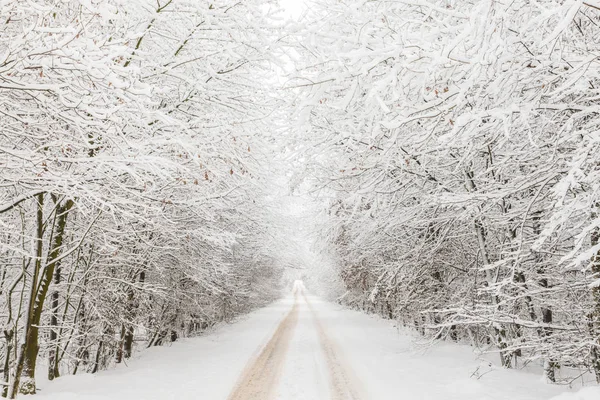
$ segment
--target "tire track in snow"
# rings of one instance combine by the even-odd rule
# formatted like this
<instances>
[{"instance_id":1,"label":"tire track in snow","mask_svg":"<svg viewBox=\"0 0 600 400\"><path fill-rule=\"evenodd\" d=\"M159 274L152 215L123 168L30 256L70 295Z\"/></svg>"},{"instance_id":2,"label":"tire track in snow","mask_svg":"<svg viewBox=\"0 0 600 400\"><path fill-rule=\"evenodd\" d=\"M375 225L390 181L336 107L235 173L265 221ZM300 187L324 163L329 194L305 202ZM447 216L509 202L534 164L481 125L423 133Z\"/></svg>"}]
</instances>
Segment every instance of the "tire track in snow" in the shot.
<instances>
[{"instance_id":1,"label":"tire track in snow","mask_svg":"<svg viewBox=\"0 0 600 400\"><path fill-rule=\"evenodd\" d=\"M296 289L294 290L295 300L293 307L289 313L279 325L271 338L256 358L249 363L243 371L240 379L229 396L227 400L270 400L275 397L277 386L283 367L286 354L295 328L298 321L298 302Z\"/></svg>"},{"instance_id":2,"label":"tire track in snow","mask_svg":"<svg viewBox=\"0 0 600 400\"><path fill-rule=\"evenodd\" d=\"M334 342L327 335L319 319L317 314L302 291L302 295L313 317L315 326L316 326L321 347L325 357L330 376L331 396L331 400L360 400L365 399L359 386L359 381L349 366L345 365L340 355L341 354Z\"/></svg>"}]
</instances>

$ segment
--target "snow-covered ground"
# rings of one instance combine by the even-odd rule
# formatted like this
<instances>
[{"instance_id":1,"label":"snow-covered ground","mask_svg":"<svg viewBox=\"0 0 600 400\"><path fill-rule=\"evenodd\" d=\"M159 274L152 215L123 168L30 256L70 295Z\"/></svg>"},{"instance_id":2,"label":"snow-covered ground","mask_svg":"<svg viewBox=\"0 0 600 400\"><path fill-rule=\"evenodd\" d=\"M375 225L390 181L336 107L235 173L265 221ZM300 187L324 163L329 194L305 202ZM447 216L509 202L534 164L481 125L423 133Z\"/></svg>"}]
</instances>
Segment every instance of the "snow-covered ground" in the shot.
<instances>
[{"instance_id":1,"label":"snow-covered ground","mask_svg":"<svg viewBox=\"0 0 600 400\"><path fill-rule=\"evenodd\" d=\"M266 400L270 399L291 400L345 399L364 400L408 399L413 400L547 400L557 396L556 400L580 400L600 397L598 387L587 388L577 393L565 393L568 388L544 384L539 375L490 367L488 362L477 358L469 347L449 344L437 346L425 352L415 345L415 338L406 332L400 332L388 321L341 308L308 295L299 283L291 295L274 304L240 319L237 323L224 326L205 336L175 343L171 346L149 349L126 365L94 375L67 376L43 384L38 396L42 400L114 400L149 399Z\"/></svg>"}]
</instances>

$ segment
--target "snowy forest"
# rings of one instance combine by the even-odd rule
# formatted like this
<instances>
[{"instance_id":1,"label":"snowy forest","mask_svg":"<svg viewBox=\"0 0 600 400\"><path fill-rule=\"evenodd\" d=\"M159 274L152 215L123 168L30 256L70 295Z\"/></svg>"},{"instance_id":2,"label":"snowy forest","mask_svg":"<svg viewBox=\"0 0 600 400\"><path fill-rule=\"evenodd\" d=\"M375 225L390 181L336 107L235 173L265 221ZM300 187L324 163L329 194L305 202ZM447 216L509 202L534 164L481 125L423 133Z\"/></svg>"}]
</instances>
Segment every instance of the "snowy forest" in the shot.
<instances>
[{"instance_id":1,"label":"snowy forest","mask_svg":"<svg viewBox=\"0 0 600 400\"><path fill-rule=\"evenodd\" d=\"M36 393L36 379L99 372L127 362L135 352L188 338L278 300L292 277L300 276L321 295L348 307L387 318L419 333L424 341L461 343L495 355L502 367L515 369L530 363L541 365L546 382L560 384L571 380L559 371L574 368L600 380L600 2L596 0L360 0L305 0L293 19L277 0L0 0L0 385L3 398ZM300 208L287 203L294 197L302 199Z\"/></svg>"}]
</instances>

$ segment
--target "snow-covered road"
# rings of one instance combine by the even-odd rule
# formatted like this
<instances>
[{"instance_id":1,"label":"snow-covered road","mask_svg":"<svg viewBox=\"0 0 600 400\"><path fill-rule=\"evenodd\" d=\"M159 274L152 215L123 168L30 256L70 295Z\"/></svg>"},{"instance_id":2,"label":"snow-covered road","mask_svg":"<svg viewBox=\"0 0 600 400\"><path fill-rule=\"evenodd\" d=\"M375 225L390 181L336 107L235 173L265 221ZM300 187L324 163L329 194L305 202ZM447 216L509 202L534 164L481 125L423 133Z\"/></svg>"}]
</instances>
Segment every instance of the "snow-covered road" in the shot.
<instances>
[{"instance_id":1,"label":"snow-covered road","mask_svg":"<svg viewBox=\"0 0 600 400\"><path fill-rule=\"evenodd\" d=\"M168 400L204 399L209 400L317 400L321 399L344 400L434 400L547 400L567 390L563 387L545 385L537 375L491 367L488 361L476 358L470 347L450 344L437 346L425 352L415 347L415 338L407 332L396 330L390 322L332 305L306 293L302 284L297 284L292 295L270 306L246 316L235 324L224 326L205 336L176 343L170 347L152 348L125 366L94 375L67 376L50 383L43 383L39 400L119 400L123 399Z\"/></svg>"},{"instance_id":2,"label":"snow-covered road","mask_svg":"<svg viewBox=\"0 0 600 400\"><path fill-rule=\"evenodd\" d=\"M228 400L269 399L291 399L306 398L319 399L323 398L336 399L361 400L367 397L361 393L360 382L354 375L351 368L344 360L334 341L329 338L316 312L307 298L304 287L300 282L296 282L293 291L294 304L289 312L279 325L274 334L255 359L249 363ZM289 357L286 356L292 343L293 349Z\"/></svg>"}]
</instances>

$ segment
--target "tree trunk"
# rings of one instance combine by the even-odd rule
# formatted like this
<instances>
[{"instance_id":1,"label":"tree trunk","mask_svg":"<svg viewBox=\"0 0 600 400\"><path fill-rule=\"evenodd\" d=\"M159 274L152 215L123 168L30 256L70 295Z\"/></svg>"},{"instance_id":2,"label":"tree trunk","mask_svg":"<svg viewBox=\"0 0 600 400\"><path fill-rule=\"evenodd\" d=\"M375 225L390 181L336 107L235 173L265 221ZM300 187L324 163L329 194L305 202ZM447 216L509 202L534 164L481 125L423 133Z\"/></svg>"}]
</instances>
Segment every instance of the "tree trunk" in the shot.
<instances>
[{"instance_id":1,"label":"tree trunk","mask_svg":"<svg viewBox=\"0 0 600 400\"><path fill-rule=\"evenodd\" d=\"M55 378L59 377L58 362L57 363L58 342L57 344L58 336L57 332L58 322L59 295L58 290L54 290L51 295L51 308L52 312L50 324L51 328L50 333L50 349L48 355L48 380L52 380ZM54 276L54 284L59 285L61 281L61 270L60 266L57 266Z\"/></svg>"},{"instance_id":2,"label":"tree trunk","mask_svg":"<svg viewBox=\"0 0 600 400\"><path fill-rule=\"evenodd\" d=\"M36 250L34 266L27 307L25 318L25 325L23 331L23 338L19 344L18 353L13 377L8 391L9 398L14 399L21 385L24 370L28 352L32 353L34 350L37 356L37 327L33 326L34 317L33 319L35 301L35 297L39 274L41 268L43 247L44 224L43 219L44 193L41 193L36 196L37 200L36 227ZM35 379L32 383L30 379L22 383L25 385L26 390L31 390L33 383L33 393L35 393ZM35 343L31 343L32 337L31 331L35 329ZM27 368L31 369L30 363ZM35 369L35 362L33 366Z\"/></svg>"},{"instance_id":3,"label":"tree trunk","mask_svg":"<svg viewBox=\"0 0 600 400\"><path fill-rule=\"evenodd\" d=\"M99 365L100 357L102 352L103 346L103 340L100 340L97 347L96 354L94 360L94 364L91 371L92 375L93 374L99 371Z\"/></svg>"},{"instance_id":4,"label":"tree trunk","mask_svg":"<svg viewBox=\"0 0 600 400\"><path fill-rule=\"evenodd\" d=\"M5 330L4 335L6 343L4 363L3 364L3 378L4 382L9 382L10 378L10 363L13 346L12 342L14 334L14 332L11 328L11 330ZM8 396L8 392L9 386L5 384L2 389L1 395L5 398Z\"/></svg>"},{"instance_id":5,"label":"tree trunk","mask_svg":"<svg viewBox=\"0 0 600 400\"><path fill-rule=\"evenodd\" d=\"M124 324L122 324L121 327L120 338L115 356L115 363L119 364L120 363L122 362L123 358L123 349L125 332L126 328Z\"/></svg>"},{"instance_id":6,"label":"tree trunk","mask_svg":"<svg viewBox=\"0 0 600 400\"><path fill-rule=\"evenodd\" d=\"M132 353L132 349L134 337L134 330L133 326L129 324L126 328L125 330L125 334L123 346L123 356L125 359L129 359L131 357Z\"/></svg>"},{"instance_id":7,"label":"tree trunk","mask_svg":"<svg viewBox=\"0 0 600 400\"><path fill-rule=\"evenodd\" d=\"M123 330L122 342L123 340L122 349L122 358L129 359L132 355L133 350L134 334L134 329L133 322L138 308L134 300L135 295L133 288L130 288L128 295L127 311L126 322L123 327L124 331ZM143 269L139 274L139 284L143 285L145 281L145 272Z\"/></svg>"},{"instance_id":8,"label":"tree trunk","mask_svg":"<svg viewBox=\"0 0 600 400\"><path fill-rule=\"evenodd\" d=\"M51 347L48 354L48 379L50 381L59 376L58 366L57 362L57 346L56 342L58 338L57 331L58 320L57 316L57 312L59 301L59 296L58 291L54 291L51 295L51 302L52 312L50 324L51 328L50 335L50 343ZM59 285L60 281L60 272L55 273L54 283Z\"/></svg>"},{"instance_id":9,"label":"tree trunk","mask_svg":"<svg viewBox=\"0 0 600 400\"><path fill-rule=\"evenodd\" d=\"M600 383L600 286L596 285L591 290L593 305L593 309L588 317L590 329L593 340L593 344L590 351L592 363L592 368L595 374L597 382ZM600 250L592 258L591 269L592 275L595 280L600 279ZM597 228L591 232L591 246L597 246L600 242L600 230ZM592 214L592 219L597 218L597 213L595 210ZM596 204L597 208L600 204Z\"/></svg>"},{"instance_id":10,"label":"tree trunk","mask_svg":"<svg viewBox=\"0 0 600 400\"><path fill-rule=\"evenodd\" d=\"M494 341L499 349L501 365L507 368L511 368L511 361L512 355L507 354L506 331L499 323L493 323ZM490 265L490 260L488 256L486 242L486 235L482 220L480 218L476 218L474 222L476 236L483 263L486 267ZM477 188L474 181L473 172L469 171L465 171L466 180L467 186L471 192L476 192ZM487 284L492 285L496 283L493 273L488 267L485 271ZM499 306L499 300L496 295L492 295L491 299L494 311L497 311Z\"/></svg>"},{"instance_id":11,"label":"tree trunk","mask_svg":"<svg viewBox=\"0 0 600 400\"><path fill-rule=\"evenodd\" d=\"M69 200L63 205L58 207L57 211L58 215L56 232L50 253L48 263L42 272L37 292L33 289L34 295L32 305L30 324L26 337L21 384L19 390L22 394L35 394L36 390L35 383L35 371L39 346L38 342L39 336L39 326L46 297L56 268L60 266L61 262L59 258L63 249L63 242L68 213L73 204L73 200Z\"/></svg>"}]
</instances>

